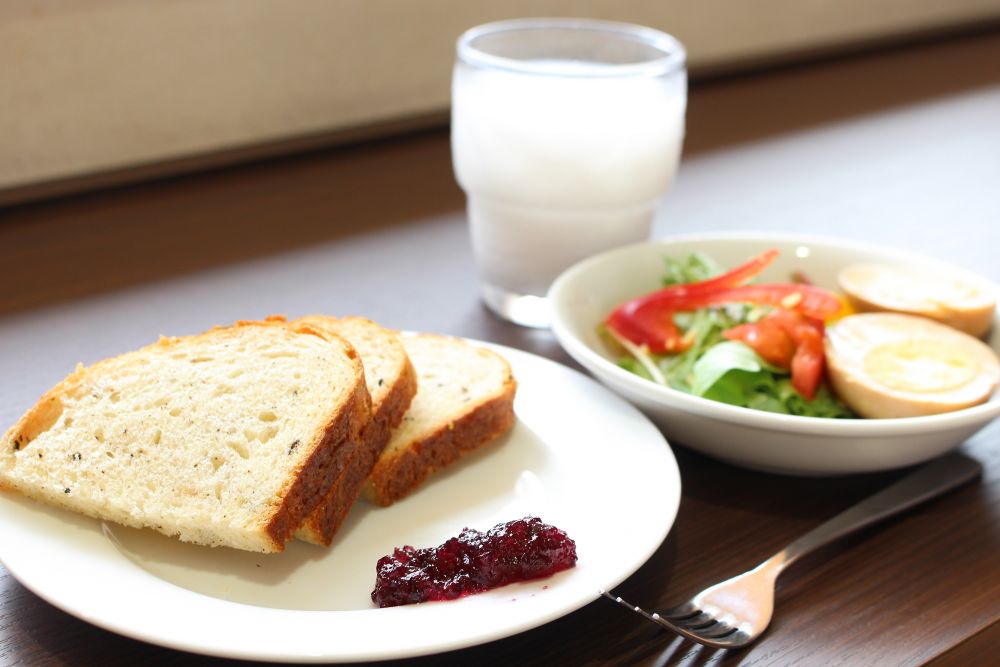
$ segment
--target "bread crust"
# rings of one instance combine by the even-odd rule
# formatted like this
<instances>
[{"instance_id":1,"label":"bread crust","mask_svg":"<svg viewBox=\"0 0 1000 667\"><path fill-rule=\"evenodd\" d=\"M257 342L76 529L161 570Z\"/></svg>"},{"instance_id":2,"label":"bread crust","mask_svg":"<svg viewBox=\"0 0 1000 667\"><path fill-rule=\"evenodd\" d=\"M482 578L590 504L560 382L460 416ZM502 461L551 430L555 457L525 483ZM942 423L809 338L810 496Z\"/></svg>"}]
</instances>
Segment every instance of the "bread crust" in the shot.
<instances>
[{"instance_id":1,"label":"bread crust","mask_svg":"<svg viewBox=\"0 0 1000 667\"><path fill-rule=\"evenodd\" d=\"M394 453L384 454L376 463L363 488L362 494L366 500L381 506L388 506L408 495L434 472L453 463L466 454L492 441L513 427L516 419L513 407L516 383L508 367L506 377L498 394L449 422L442 424L434 431Z\"/></svg>"},{"instance_id":2,"label":"bread crust","mask_svg":"<svg viewBox=\"0 0 1000 667\"><path fill-rule=\"evenodd\" d=\"M369 423L363 445L357 449L354 458L333 485L318 507L306 520L307 528L320 544L328 546L353 505L360 495L364 484L377 459L384 449L394 428L399 425L416 390L416 377L411 365L407 363L408 371L401 386L393 390L386 402L391 404ZM314 517L320 519L318 523L314 521Z\"/></svg>"},{"instance_id":3,"label":"bread crust","mask_svg":"<svg viewBox=\"0 0 1000 667\"><path fill-rule=\"evenodd\" d=\"M292 537L298 528L320 502L324 493L343 473L350 469L350 461L364 440L364 432L371 419L370 397L363 381L358 384L351 398L318 435L310 455L302 462L297 472L282 489L283 498L263 530L271 539L276 551L283 551L285 542Z\"/></svg>"},{"instance_id":4,"label":"bread crust","mask_svg":"<svg viewBox=\"0 0 1000 667\"><path fill-rule=\"evenodd\" d=\"M18 421L5 432L0 443L2 450L0 454L0 472L5 472L15 466L14 452L18 451L32 441L44 428L43 423L49 421L41 416L50 413L57 407L61 410L62 401L60 397L76 384L80 374L84 369L82 365L78 364L74 371L44 394ZM0 476L0 489L7 491L16 491L17 487L10 483L6 483Z\"/></svg>"},{"instance_id":5,"label":"bread crust","mask_svg":"<svg viewBox=\"0 0 1000 667\"><path fill-rule=\"evenodd\" d=\"M312 543L328 546L360 494L363 485L370 471L389 440L393 429L399 425L417 391L417 377L414 367L400 345L404 363L399 376L390 388L380 404L374 410L360 442L352 450L349 458L337 477L321 495L318 504L307 516L296 533L296 537ZM323 327L324 316L311 316L298 321ZM396 335L393 331L385 330L387 334ZM369 320L364 320L374 326L379 326Z\"/></svg>"}]
</instances>

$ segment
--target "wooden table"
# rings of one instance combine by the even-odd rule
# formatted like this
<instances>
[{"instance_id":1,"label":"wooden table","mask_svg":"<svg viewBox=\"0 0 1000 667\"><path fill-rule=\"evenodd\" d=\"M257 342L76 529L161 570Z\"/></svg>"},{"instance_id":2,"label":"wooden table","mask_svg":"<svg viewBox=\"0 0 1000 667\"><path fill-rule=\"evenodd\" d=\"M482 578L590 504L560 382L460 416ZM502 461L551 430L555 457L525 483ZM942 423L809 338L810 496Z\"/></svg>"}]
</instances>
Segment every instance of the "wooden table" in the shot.
<instances>
[{"instance_id":1,"label":"wooden table","mask_svg":"<svg viewBox=\"0 0 1000 667\"><path fill-rule=\"evenodd\" d=\"M519 328L493 318L478 303L460 193L452 179L446 132L432 132L108 191L0 210L0 381L7 396L4 428L64 371L45 363L45 356L89 361L166 332L274 312L361 312L390 326L463 335L514 346L573 365L547 332ZM697 84L691 93L686 154L681 173L658 218L656 235L705 230L783 230L873 240L959 262L1000 282L1000 34L984 34ZM963 446L986 466L982 481L812 556L782 578L774 623L762 641L742 652L715 652L681 641L602 599L543 627L483 646L410 661L406 664L962 665L987 664L1000 648L1000 428L994 424ZM754 564L798 535L898 477L896 472L837 479L794 479L751 472L708 460L674 443L684 487L679 514L668 538L646 564L618 588L621 595L649 608L666 605ZM194 665L224 662L151 646L100 630L45 603L0 569L0 663L40 665L113 664Z\"/></svg>"}]
</instances>

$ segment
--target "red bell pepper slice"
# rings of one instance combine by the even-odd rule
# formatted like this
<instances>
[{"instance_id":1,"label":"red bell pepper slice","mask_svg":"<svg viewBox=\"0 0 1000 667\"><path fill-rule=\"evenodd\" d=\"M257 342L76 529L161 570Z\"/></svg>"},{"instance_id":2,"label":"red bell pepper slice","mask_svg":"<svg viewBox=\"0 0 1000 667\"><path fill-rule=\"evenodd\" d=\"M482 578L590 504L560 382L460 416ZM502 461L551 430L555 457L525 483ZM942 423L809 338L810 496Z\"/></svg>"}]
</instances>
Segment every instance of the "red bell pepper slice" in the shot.
<instances>
[{"instance_id":1,"label":"red bell pepper slice","mask_svg":"<svg viewBox=\"0 0 1000 667\"><path fill-rule=\"evenodd\" d=\"M633 312L625 308L618 308L609 315L604 323L617 334L638 345L644 345L653 353L672 353L684 351L693 344L693 340L685 339L677 328L673 319L674 311L659 309L644 309Z\"/></svg>"}]
</instances>

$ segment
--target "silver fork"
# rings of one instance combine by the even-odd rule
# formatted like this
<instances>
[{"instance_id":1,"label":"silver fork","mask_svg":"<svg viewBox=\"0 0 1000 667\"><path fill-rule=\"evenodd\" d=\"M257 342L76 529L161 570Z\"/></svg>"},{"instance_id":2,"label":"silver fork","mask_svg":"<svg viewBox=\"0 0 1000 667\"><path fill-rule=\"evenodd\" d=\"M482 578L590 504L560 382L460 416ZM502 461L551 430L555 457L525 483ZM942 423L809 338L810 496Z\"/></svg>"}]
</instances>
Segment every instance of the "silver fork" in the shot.
<instances>
[{"instance_id":1,"label":"silver fork","mask_svg":"<svg viewBox=\"0 0 1000 667\"><path fill-rule=\"evenodd\" d=\"M603 596L686 638L713 648L731 649L743 647L756 640L768 626L773 612L776 580L783 570L799 558L839 538L927 501L980 475L981 466L977 461L959 453L952 453L927 464L805 534L753 569L702 591L686 602L658 613L649 613L605 591L600 591Z\"/></svg>"}]
</instances>

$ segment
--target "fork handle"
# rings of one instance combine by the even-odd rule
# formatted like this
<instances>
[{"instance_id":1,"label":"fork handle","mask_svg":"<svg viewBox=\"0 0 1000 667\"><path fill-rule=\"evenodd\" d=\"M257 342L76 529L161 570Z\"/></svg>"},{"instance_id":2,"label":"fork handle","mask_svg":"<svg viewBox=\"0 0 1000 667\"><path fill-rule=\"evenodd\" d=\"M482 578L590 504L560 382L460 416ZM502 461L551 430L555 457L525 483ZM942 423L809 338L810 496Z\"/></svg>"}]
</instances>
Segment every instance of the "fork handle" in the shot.
<instances>
[{"instance_id":1,"label":"fork handle","mask_svg":"<svg viewBox=\"0 0 1000 667\"><path fill-rule=\"evenodd\" d=\"M802 556L843 536L897 514L938 496L977 477L982 470L979 462L956 451L919 468L883 490L871 496L841 513L794 541L769 561L781 565L777 573Z\"/></svg>"}]
</instances>

